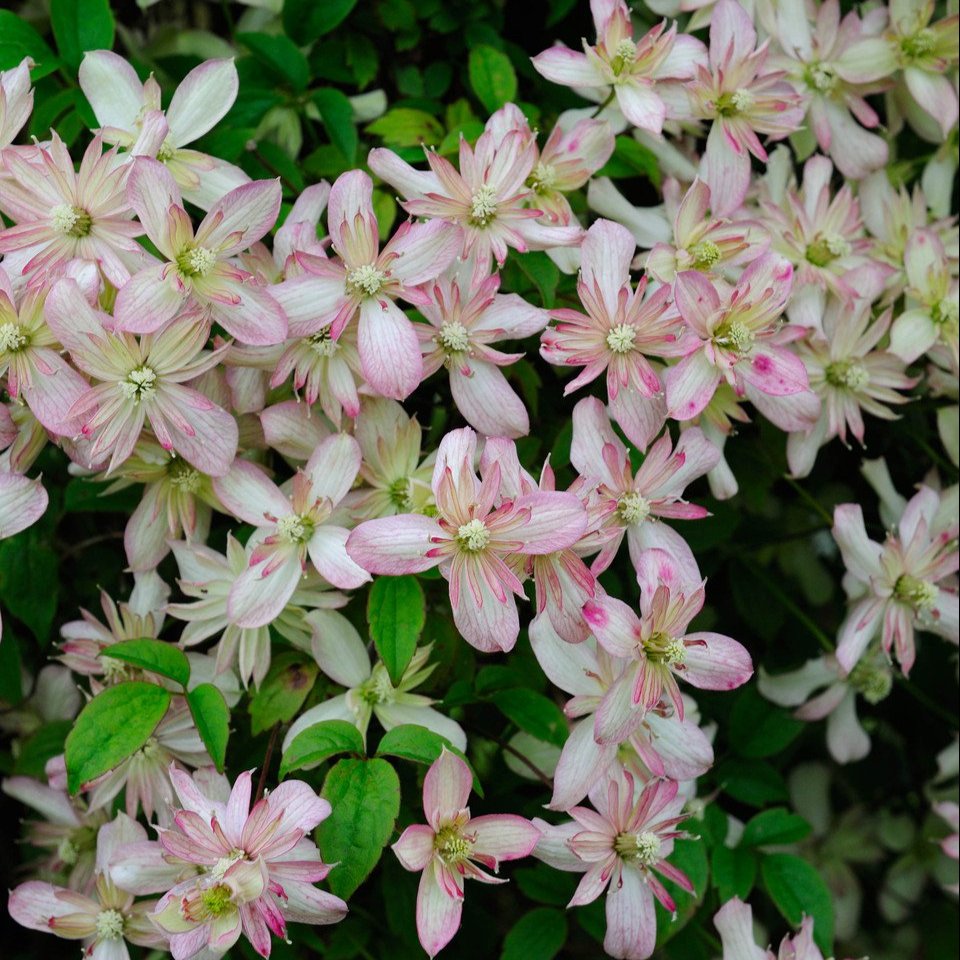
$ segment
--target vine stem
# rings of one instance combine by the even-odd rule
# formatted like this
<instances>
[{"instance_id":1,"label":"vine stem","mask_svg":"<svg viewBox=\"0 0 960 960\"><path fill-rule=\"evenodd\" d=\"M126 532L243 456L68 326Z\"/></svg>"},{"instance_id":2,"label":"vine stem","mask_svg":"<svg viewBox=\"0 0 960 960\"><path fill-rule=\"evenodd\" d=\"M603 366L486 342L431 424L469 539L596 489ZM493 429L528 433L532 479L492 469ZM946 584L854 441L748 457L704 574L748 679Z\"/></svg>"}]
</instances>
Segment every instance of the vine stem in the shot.
<instances>
[{"instance_id":1,"label":"vine stem","mask_svg":"<svg viewBox=\"0 0 960 960\"><path fill-rule=\"evenodd\" d=\"M615 89L611 88L610 92L606 98L606 99L601 102L589 119L593 119L599 116L602 112L613 100L615 96Z\"/></svg>"},{"instance_id":2,"label":"vine stem","mask_svg":"<svg viewBox=\"0 0 960 960\"><path fill-rule=\"evenodd\" d=\"M262 798L265 787L267 775L279 735L281 725L279 722L272 728L271 733L257 785L256 791L253 803L255 804Z\"/></svg>"}]
</instances>

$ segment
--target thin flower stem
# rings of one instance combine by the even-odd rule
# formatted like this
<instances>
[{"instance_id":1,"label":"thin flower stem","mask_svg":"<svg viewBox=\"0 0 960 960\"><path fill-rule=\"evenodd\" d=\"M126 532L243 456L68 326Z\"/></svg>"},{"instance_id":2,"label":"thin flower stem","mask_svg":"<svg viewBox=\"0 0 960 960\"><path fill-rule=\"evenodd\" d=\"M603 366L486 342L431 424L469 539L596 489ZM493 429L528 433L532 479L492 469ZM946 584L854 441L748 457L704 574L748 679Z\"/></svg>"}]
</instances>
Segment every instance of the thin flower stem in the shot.
<instances>
[{"instance_id":1,"label":"thin flower stem","mask_svg":"<svg viewBox=\"0 0 960 960\"><path fill-rule=\"evenodd\" d=\"M807 503L825 522L828 526L832 528L834 520L831 514L799 483L793 478L789 476L783 477Z\"/></svg>"},{"instance_id":2,"label":"thin flower stem","mask_svg":"<svg viewBox=\"0 0 960 960\"><path fill-rule=\"evenodd\" d=\"M295 196L299 195L300 189L295 185L272 163L255 147L252 151L254 157L270 172L277 176L285 188Z\"/></svg>"},{"instance_id":3,"label":"thin flower stem","mask_svg":"<svg viewBox=\"0 0 960 960\"><path fill-rule=\"evenodd\" d=\"M270 737L258 780L257 787L254 799L254 803L258 802L262 797L265 787L267 775L279 735L281 724L277 722L272 729Z\"/></svg>"},{"instance_id":4,"label":"thin flower stem","mask_svg":"<svg viewBox=\"0 0 960 960\"><path fill-rule=\"evenodd\" d=\"M589 119L593 119L599 116L602 112L613 100L615 96L615 89L611 88L609 95L599 105Z\"/></svg>"}]
</instances>

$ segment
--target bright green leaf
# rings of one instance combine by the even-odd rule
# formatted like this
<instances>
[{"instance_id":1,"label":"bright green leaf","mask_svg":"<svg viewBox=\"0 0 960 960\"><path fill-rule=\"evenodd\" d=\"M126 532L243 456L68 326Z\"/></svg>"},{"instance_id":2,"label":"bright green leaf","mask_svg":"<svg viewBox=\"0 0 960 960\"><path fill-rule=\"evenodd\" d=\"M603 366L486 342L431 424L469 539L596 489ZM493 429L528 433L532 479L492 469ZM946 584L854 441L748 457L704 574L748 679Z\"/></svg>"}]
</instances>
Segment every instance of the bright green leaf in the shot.
<instances>
[{"instance_id":1,"label":"bright green leaf","mask_svg":"<svg viewBox=\"0 0 960 960\"><path fill-rule=\"evenodd\" d=\"M203 742L218 772L223 772L229 732L230 712L222 693L213 683L202 683L189 692L187 699L191 714Z\"/></svg>"},{"instance_id":2,"label":"bright green leaf","mask_svg":"<svg viewBox=\"0 0 960 960\"><path fill-rule=\"evenodd\" d=\"M730 716L729 738L736 752L746 758L760 758L772 756L779 753L795 739L804 729L806 724L794 718L789 712L765 699L754 687L745 687L738 695Z\"/></svg>"},{"instance_id":3,"label":"bright green leaf","mask_svg":"<svg viewBox=\"0 0 960 960\"><path fill-rule=\"evenodd\" d=\"M114 41L115 24L108 0L51 0L50 8L51 24L59 52L68 65L75 69L79 67L85 52L94 50L111 49Z\"/></svg>"},{"instance_id":4,"label":"bright green leaf","mask_svg":"<svg viewBox=\"0 0 960 960\"><path fill-rule=\"evenodd\" d=\"M543 695L526 688L519 687L497 691L493 695L492 700L505 716L520 728L538 739L561 746L565 743L568 733L566 719L561 709L554 701Z\"/></svg>"},{"instance_id":5,"label":"bright green leaf","mask_svg":"<svg viewBox=\"0 0 960 960\"><path fill-rule=\"evenodd\" d=\"M424 627L426 616L425 594L414 576L382 576L375 579L369 593L367 612L370 635L394 685L398 685L416 649L417 641Z\"/></svg>"},{"instance_id":6,"label":"bright green leaf","mask_svg":"<svg viewBox=\"0 0 960 960\"><path fill-rule=\"evenodd\" d=\"M794 843L806 837L811 831L810 825L804 818L781 807L775 807L763 811L754 816L745 826L740 842L743 847Z\"/></svg>"},{"instance_id":7,"label":"bright green leaf","mask_svg":"<svg viewBox=\"0 0 960 960\"><path fill-rule=\"evenodd\" d=\"M170 692L156 684L136 681L121 683L105 689L84 706L66 739L65 756L69 792L75 795L83 785L114 768L145 744L167 711L171 697Z\"/></svg>"},{"instance_id":8,"label":"bright green leaf","mask_svg":"<svg viewBox=\"0 0 960 960\"><path fill-rule=\"evenodd\" d=\"M761 874L766 891L786 920L798 927L806 914L814 919L814 939L825 954L832 954L834 914L831 892L816 869L805 860L791 854L778 853L765 856L761 863Z\"/></svg>"},{"instance_id":9,"label":"bright green leaf","mask_svg":"<svg viewBox=\"0 0 960 960\"><path fill-rule=\"evenodd\" d=\"M324 127L331 142L350 164L354 162L358 145L358 136L354 121L353 110L349 100L341 91L331 88L322 88L312 92L311 97L321 116Z\"/></svg>"},{"instance_id":10,"label":"bright green leaf","mask_svg":"<svg viewBox=\"0 0 960 960\"><path fill-rule=\"evenodd\" d=\"M276 75L290 84L293 89L298 92L305 90L310 81L310 69L307 59L294 42L285 36L260 33L238 33L236 39L249 49L255 59L267 67Z\"/></svg>"},{"instance_id":11,"label":"bright green leaf","mask_svg":"<svg viewBox=\"0 0 960 960\"><path fill-rule=\"evenodd\" d=\"M423 726L415 724L403 724L394 727L385 733L377 747L376 756L391 756L426 765L432 764L440 755L444 747L461 758L470 766L465 754L451 743L447 738ZM478 778L474 772L473 777L474 790L481 798L483 794Z\"/></svg>"},{"instance_id":12,"label":"bright green leaf","mask_svg":"<svg viewBox=\"0 0 960 960\"><path fill-rule=\"evenodd\" d=\"M190 664L185 654L178 647L157 639L144 638L123 641L104 648L100 656L122 661L171 679L185 687L190 678Z\"/></svg>"},{"instance_id":13,"label":"bright green leaf","mask_svg":"<svg viewBox=\"0 0 960 960\"><path fill-rule=\"evenodd\" d=\"M366 132L379 136L386 145L414 147L424 143L428 145L436 145L443 138L443 128L437 119L427 112L412 108L398 107L390 110L367 126Z\"/></svg>"},{"instance_id":14,"label":"bright green leaf","mask_svg":"<svg viewBox=\"0 0 960 960\"><path fill-rule=\"evenodd\" d=\"M566 942L568 931L567 918L561 910L544 907L535 909L524 915L511 929L505 938L500 960L551 960L558 955Z\"/></svg>"},{"instance_id":15,"label":"bright green leaf","mask_svg":"<svg viewBox=\"0 0 960 960\"><path fill-rule=\"evenodd\" d=\"M33 27L10 10L0 10L0 69L6 70L18 66L25 57L31 57L36 65L31 71L31 79L35 81L55 70L60 65L52 50Z\"/></svg>"},{"instance_id":16,"label":"bright green leaf","mask_svg":"<svg viewBox=\"0 0 960 960\"><path fill-rule=\"evenodd\" d=\"M344 720L332 719L320 722L301 731L292 741L283 755L280 768L280 777L283 778L292 771L316 765L339 753L352 753L361 755L365 752L363 739L358 729L352 724Z\"/></svg>"},{"instance_id":17,"label":"bright green leaf","mask_svg":"<svg viewBox=\"0 0 960 960\"><path fill-rule=\"evenodd\" d=\"M752 850L740 848L730 848L722 845L714 848L711 857L711 868L713 883L719 894L721 901L725 902L735 896L746 900L754 886L757 870L757 856Z\"/></svg>"},{"instance_id":18,"label":"bright green leaf","mask_svg":"<svg viewBox=\"0 0 960 960\"><path fill-rule=\"evenodd\" d=\"M349 898L371 872L380 859L383 849L393 833L400 806L400 784L396 772L385 759L342 759L328 772L321 794L332 805L332 813L318 828L316 836L323 859L327 862L337 862L338 866L329 876L329 887L336 896Z\"/></svg>"},{"instance_id":19,"label":"bright green leaf","mask_svg":"<svg viewBox=\"0 0 960 960\"><path fill-rule=\"evenodd\" d=\"M287 652L274 657L268 672L256 693L252 696L249 706L252 733L256 735L279 723L286 723L296 715L314 685L319 668L313 659L294 652Z\"/></svg>"},{"instance_id":20,"label":"bright green leaf","mask_svg":"<svg viewBox=\"0 0 960 960\"><path fill-rule=\"evenodd\" d=\"M511 61L504 53L489 45L481 44L473 48L469 53L468 70L471 88L488 112L494 112L506 103L515 99L517 92L517 77Z\"/></svg>"}]
</instances>

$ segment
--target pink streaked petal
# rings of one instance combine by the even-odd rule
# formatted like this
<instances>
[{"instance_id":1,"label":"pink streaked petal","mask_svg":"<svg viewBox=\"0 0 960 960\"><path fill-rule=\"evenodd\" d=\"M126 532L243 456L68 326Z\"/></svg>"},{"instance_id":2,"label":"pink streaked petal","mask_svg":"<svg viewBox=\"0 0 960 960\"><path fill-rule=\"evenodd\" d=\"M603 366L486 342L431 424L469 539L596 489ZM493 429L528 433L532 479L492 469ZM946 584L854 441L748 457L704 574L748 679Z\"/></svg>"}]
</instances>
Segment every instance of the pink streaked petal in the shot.
<instances>
[{"instance_id":1,"label":"pink streaked petal","mask_svg":"<svg viewBox=\"0 0 960 960\"><path fill-rule=\"evenodd\" d=\"M664 374L667 411L671 418L684 421L694 418L708 405L721 381L720 373L707 357L704 351L699 349L667 369Z\"/></svg>"},{"instance_id":2,"label":"pink streaked petal","mask_svg":"<svg viewBox=\"0 0 960 960\"><path fill-rule=\"evenodd\" d=\"M302 574L301 564L295 552L291 553L265 577L262 571L267 564L274 565L275 557L261 564L248 567L233 583L228 597L227 610L228 619L237 626L247 628L263 626L269 624L281 613L299 584Z\"/></svg>"},{"instance_id":3,"label":"pink streaked petal","mask_svg":"<svg viewBox=\"0 0 960 960\"><path fill-rule=\"evenodd\" d=\"M607 928L604 940L604 950L609 956L629 960L642 960L652 955L656 942L656 918L653 896L640 870L626 865L620 871L620 883L613 879L606 897L606 912Z\"/></svg>"},{"instance_id":4,"label":"pink streaked petal","mask_svg":"<svg viewBox=\"0 0 960 960\"><path fill-rule=\"evenodd\" d=\"M433 857L434 849L435 832L429 825L415 824L406 828L398 840L391 848L405 869L411 871L419 871L425 869Z\"/></svg>"},{"instance_id":5,"label":"pink streaked petal","mask_svg":"<svg viewBox=\"0 0 960 960\"><path fill-rule=\"evenodd\" d=\"M753 350L749 359L738 364L737 369L748 383L764 393L774 396L787 396L803 392L809 389L809 382L805 365L800 358L785 348L773 346L759 346Z\"/></svg>"},{"instance_id":6,"label":"pink streaked petal","mask_svg":"<svg viewBox=\"0 0 960 960\"><path fill-rule=\"evenodd\" d=\"M12 536L36 522L44 513L48 504L48 495L39 480L33 480L18 474L0 473L0 539Z\"/></svg>"},{"instance_id":7,"label":"pink streaked petal","mask_svg":"<svg viewBox=\"0 0 960 960\"><path fill-rule=\"evenodd\" d=\"M441 557L428 555L436 546L436 539L441 531L436 519L418 515L409 514L371 520L360 524L351 532L346 545L347 552L361 567L375 574L399 575L424 571L439 564Z\"/></svg>"},{"instance_id":8,"label":"pink streaked petal","mask_svg":"<svg viewBox=\"0 0 960 960\"><path fill-rule=\"evenodd\" d=\"M484 435L517 438L528 434L530 428L528 414L522 401L496 366L480 361L472 360L467 375L458 366L450 369L451 393L459 411L476 430Z\"/></svg>"},{"instance_id":9,"label":"pink streaked petal","mask_svg":"<svg viewBox=\"0 0 960 960\"><path fill-rule=\"evenodd\" d=\"M747 681L753 673L752 659L746 649L738 642L731 638L715 633L702 632L686 635L687 644L681 677L699 689L720 690L735 689ZM699 645L702 640L705 646Z\"/></svg>"},{"instance_id":10,"label":"pink streaked petal","mask_svg":"<svg viewBox=\"0 0 960 960\"><path fill-rule=\"evenodd\" d=\"M437 867L431 862L422 874L417 896L416 919L418 935L421 945L431 959L447 945L459 929L462 911L462 900L448 895L441 885L437 876Z\"/></svg>"},{"instance_id":11,"label":"pink streaked petal","mask_svg":"<svg viewBox=\"0 0 960 960\"><path fill-rule=\"evenodd\" d=\"M414 223L402 226L383 252L397 253L399 257L390 264L391 274L406 286L414 286L436 278L441 275L452 262L462 247L463 240L461 228L441 220L431 220L426 223Z\"/></svg>"},{"instance_id":12,"label":"pink streaked petal","mask_svg":"<svg viewBox=\"0 0 960 960\"><path fill-rule=\"evenodd\" d=\"M558 44L532 58L533 65L538 72L551 82L570 87L592 87L605 85L605 80L590 60L584 54Z\"/></svg>"},{"instance_id":13,"label":"pink streaked petal","mask_svg":"<svg viewBox=\"0 0 960 960\"><path fill-rule=\"evenodd\" d=\"M265 289L256 286L251 282L240 282L229 277L212 274L194 285L198 300L202 296L214 319L240 342L256 346L270 345L280 343L286 338L288 331L288 320L281 306Z\"/></svg>"},{"instance_id":14,"label":"pink streaked petal","mask_svg":"<svg viewBox=\"0 0 960 960\"><path fill-rule=\"evenodd\" d=\"M371 298L362 301L358 333L358 346L363 374L369 384L379 395L399 400L405 399L419 384L423 374L422 356L417 335L411 323L391 300L378 301Z\"/></svg>"},{"instance_id":15,"label":"pink streaked petal","mask_svg":"<svg viewBox=\"0 0 960 960\"><path fill-rule=\"evenodd\" d=\"M292 512L290 502L273 482L269 479L261 468L245 460L237 459L227 474L214 480L214 488L220 500L228 510L240 519L255 526L264 526L269 522L264 518L286 516Z\"/></svg>"},{"instance_id":16,"label":"pink streaked petal","mask_svg":"<svg viewBox=\"0 0 960 960\"><path fill-rule=\"evenodd\" d=\"M257 180L240 186L229 192L213 206L197 229L196 243L213 251L221 258L230 257L259 240L273 227L279 213L282 195L279 180Z\"/></svg>"},{"instance_id":17,"label":"pink streaked petal","mask_svg":"<svg viewBox=\"0 0 960 960\"><path fill-rule=\"evenodd\" d=\"M519 531L524 541L518 552L529 555L548 554L572 545L578 540L586 528L587 516L581 500L573 494L556 492L538 492L519 497L515 502L517 509L531 512Z\"/></svg>"},{"instance_id":18,"label":"pink streaked petal","mask_svg":"<svg viewBox=\"0 0 960 960\"><path fill-rule=\"evenodd\" d=\"M614 656L627 659L634 657L641 634L641 624L636 614L625 602L601 593L593 600L588 601L583 608L584 619L602 647Z\"/></svg>"},{"instance_id":19,"label":"pink streaked petal","mask_svg":"<svg viewBox=\"0 0 960 960\"><path fill-rule=\"evenodd\" d=\"M518 816L505 814L483 816L471 819L468 830L475 835L474 852L486 856L492 857L498 861L518 859L529 855L539 841L540 831L530 821Z\"/></svg>"},{"instance_id":20,"label":"pink streaked petal","mask_svg":"<svg viewBox=\"0 0 960 960\"><path fill-rule=\"evenodd\" d=\"M423 806L429 824L436 831L468 806L469 795L472 789L472 775L468 766L460 757L443 747L441 754L428 770L424 780L423 795Z\"/></svg>"},{"instance_id":21,"label":"pink streaked petal","mask_svg":"<svg viewBox=\"0 0 960 960\"><path fill-rule=\"evenodd\" d=\"M117 293L114 312L117 329L139 334L155 332L171 321L187 298L187 291L169 264L156 264L139 271L130 278Z\"/></svg>"},{"instance_id":22,"label":"pink streaked petal","mask_svg":"<svg viewBox=\"0 0 960 960\"><path fill-rule=\"evenodd\" d=\"M354 589L371 580L369 572L350 557L346 549L346 543L350 534L345 528L325 525L317 529L308 544L308 553L315 569L330 583L342 589Z\"/></svg>"}]
</instances>

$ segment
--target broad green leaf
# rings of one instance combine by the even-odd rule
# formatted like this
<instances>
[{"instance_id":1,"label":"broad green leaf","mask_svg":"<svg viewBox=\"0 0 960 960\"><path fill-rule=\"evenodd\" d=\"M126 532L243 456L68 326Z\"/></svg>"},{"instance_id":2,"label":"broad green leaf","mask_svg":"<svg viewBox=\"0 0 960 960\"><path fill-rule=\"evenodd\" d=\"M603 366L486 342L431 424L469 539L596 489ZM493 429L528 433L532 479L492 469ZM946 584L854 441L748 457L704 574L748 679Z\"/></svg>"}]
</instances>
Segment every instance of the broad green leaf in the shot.
<instances>
[{"instance_id":1,"label":"broad green leaf","mask_svg":"<svg viewBox=\"0 0 960 960\"><path fill-rule=\"evenodd\" d=\"M0 69L5 70L18 66L25 57L31 57L36 64L31 70L31 78L34 82L57 68L61 64L49 46L33 27L10 10L0 10Z\"/></svg>"},{"instance_id":2,"label":"broad green leaf","mask_svg":"<svg viewBox=\"0 0 960 960\"><path fill-rule=\"evenodd\" d=\"M235 38L250 50L255 59L266 66L279 77L289 83L292 88L299 93L305 90L310 81L310 69L306 58L294 42L285 36L260 33L239 33Z\"/></svg>"},{"instance_id":3,"label":"broad green leaf","mask_svg":"<svg viewBox=\"0 0 960 960\"><path fill-rule=\"evenodd\" d=\"M713 883L719 894L721 901L725 902L735 896L746 900L754 886L757 870L757 854L752 850L741 848L731 848L724 846L718 846L713 849L711 857L711 868Z\"/></svg>"},{"instance_id":4,"label":"broad green leaf","mask_svg":"<svg viewBox=\"0 0 960 960\"><path fill-rule=\"evenodd\" d=\"M568 925L565 914L561 910L543 907L532 910L523 916L510 930L505 938L500 960L551 960L559 954L567 939Z\"/></svg>"},{"instance_id":5,"label":"broad green leaf","mask_svg":"<svg viewBox=\"0 0 960 960\"><path fill-rule=\"evenodd\" d=\"M565 716L560 708L554 701L543 695L522 687L497 691L493 695L492 700L505 716L521 729L539 739L562 746L568 737L568 729Z\"/></svg>"},{"instance_id":6,"label":"broad green leaf","mask_svg":"<svg viewBox=\"0 0 960 960\"><path fill-rule=\"evenodd\" d=\"M613 179L632 178L639 175L645 177L659 187L661 180L659 163L654 153L631 136L623 135L616 138L614 153L606 164L598 171L597 176L605 176Z\"/></svg>"},{"instance_id":7,"label":"broad green leaf","mask_svg":"<svg viewBox=\"0 0 960 960\"><path fill-rule=\"evenodd\" d=\"M305 45L334 30L350 13L357 4L357 0L324 0L320 3L315 0L284 0L282 15L284 30L288 37L298 45Z\"/></svg>"},{"instance_id":8,"label":"broad green leaf","mask_svg":"<svg viewBox=\"0 0 960 960\"><path fill-rule=\"evenodd\" d=\"M108 0L51 0L50 8L51 24L59 52L66 63L74 69L78 68L83 58L83 54L88 51L113 48L115 24Z\"/></svg>"},{"instance_id":9,"label":"broad green leaf","mask_svg":"<svg viewBox=\"0 0 960 960\"><path fill-rule=\"evenodd\" d=\"M105 648L99 656L122 661L171 679L185 687L188 683L190 676L190 664L185 654L178 647L157 639L145 638L122 641Z\"/></svg>"},{"instance_id":10,"label":"broad green leaf","mask_svg":"<svg viewBox=\"0 0 960 960\"><path fill-rule=\"evenodd\" d=\"M656 905L657 923L657 942L658 946L666 942L679 932L695 913L697 906L702 900L707 890L709 875L709 867L704 843L699 840L675 840L673 852L668 859L671 864L685 874L695 890L694 895L689 894L671 881L664 879L665 886L676 903L675 920L657 901Z\"/></svg>"},{"instance_id":11,"label":"broad green leaf","mask_svg":"<svg viewBox=\"0 0 960 960\"><path fill-rule=\"evenodd\" d=\"M796 842L806 837L811 831L810 825L804 818L779 806L759 813L746 823L740 842L743 847L785 844Z\"/></svg>"},{"instance_id":12,"label":"broad green leaf","mask_svg":"<svg viewBox=\"0 0 960 960\"><path fill-rule=\"evenodd\" d=\"M753 686L743 689L738 695L730 715L729 738L734 750L742 756L749 758L763 758L779 753L803 731L806 725L792 716L784 709L765 699Z\"/></svg>"},{"instance_id":13,"label":"broad green leaf","mask_svg":"<svg viewBox=\"0 0 960 960\"><path fill-rule=\"evenodd\" d=\"M9 612L29 628L41 646L47 643L57 608L61 583L58 575L59 557L43 531L42 522L0 542L0 600L5 612Z\"/></svg>"},{"instance_id":14,"label":"broad green leaf","mask_svg":"<svg viewBox=\"0 0 960 960\"><path fill-rule=\"evenodd\" d=\"M579 880L579 875L554 869L544 864L538 864L532 867L519 867L512 872L511 878L527 898L539 903L565 908L572 896Z\"/></svg>"},{"instance_id":15,"label":"broad green leaf","mask_svg":"<svg viewBox=\"0 0 960 960\"><path fill-rule=\"evenodd\" d=\"M348 899L376 866L393 832L400 805L400 784L396 772L385 759L342 759L328 772L321 794L332 805L332 813L318 828L316 835L321 854L326 862L337 862L338 866L329 876L329 887L334 894Z\"/></svg>"},{"instance_id":16,"label":"broad green leaf","mask_svg":"<svg viewBox=\"0 0 960 960\"><path fill-rule=\"evenodd\" d=\"M187 699L191 714L203 742L218 772L223 772L225 763L226 748L229 736L229 728L230 712L222 693L213 683L202 683L188 693Z\"/></svg>"},{"instance_id":17,"label":"broad green leaf","mask_svg":"<svg viewBox=\"0 0 960 960\"><path fill-rule=\"evenodd\" d=\"M385 733L381 739L376 751L376 756L391 756L426 765L432 764L440 755L444 747L461 758L469 767L471 766L464 753L456 747L445 737L423 726L415 724L403 724L394 727ZM474 792L482 797L483 793L478 779L472 768Z\"/></svg>"},{"instance_id":18,"label":"broad green leaf","mask_svg":"<svg viewBox=\"0 0 960 960\"><path fill-rule=\"evenodd\" d=\"M555 304L557 286L560 278L560 273L559 269L544 252L537 251L515 255L510 258L510 262L532 283L540 297L540 303L534 305L546 308L553 308Z\"/></svg>"},{"instance_id":19,"label":"broad green leaf","mask_svg":"<svg viewBox=\"0 0 960 960\"><path fill-rule=\"evenodd\" d=\"M74 795L86 783L116 767L124 760L143 747L167 711L171 698L170 692L155 684L134 680L106 688L83 707L66 739L65 756L69 792Z\"/></svg>"},{"instance_id":20,"label":"broad green leaf","mask_svg":"<svg viewBox=\"0 0 960 960\"><path fill-rule=\"evenodd\" d=\"M318 667L314 660L299 653L289 652L274 657L268 672L256 693L252 696L249 706L252 733L256 735L279 723L285 723L291 720L300 709L313 686L318 673Z\"/></svg>"},{"instance_id":21,"label":"broad green leaf","mask_svg":"<svg viewBox=\"0 0 960 960\"><path fill-rule=\"evenodd\" d=\"M362 736L354 725L344 720L331 719L316 724L300 732L293 740L283 755L280 767L280 775L281 779L292 771L316 765L340 753L364 754L365 750Z\"/></svg>"},{"instance_id":22,"label":"broad green leaf","mask_svg":"<svg viewBox=\"0 0 960 960\"><path fill-rule=\"evenodd\" d=\"M371 40L361 34L352 33L347 36L347 63L351 67L356 84L362 90L375 79L379 68L379 56L376 47Z\"/></svg>"},{"instance_id":23,"label":"broad green leaf","mask_svg":"<svg viewBox=\"0 0 960 960\"><path fill-rule=\"evenodd\" d=\"M9 628L9 624L5 624L3 632L3 642L0 642L0 702L5 706L15 706L21 702L24 696L21 673L22 668L19 645L17 639Z\"/></svg>"},{"instance_id":24,"label":"broad green leaf","mask_svg":"<svg viewBox=\"0 0 960 960\"><path fill-rule=\"evenodd\" d=\"M510 59L504 53L489 45L481 44L470 50L468 65L468 71L471 88L488 112L494 112L506 103L515 99L517 92L517 77Z\"/></svg>"},{"instance_id":25,"label":"broad green leaf","mask_svg":"<svg viewBox=\"0 0 960 960\"><path fill-rule=\"evenodd\" d=\"M14 773L39 779L45 779L45 768L48 761L64 752L65 741L73 726L73 722L68 720L58 720L43 725L26 739L22 740L15 761Z\"/></svg>"},{"instance_id":26,"label":"broad green leaf","mask_svg":"<svg viewBox=\"0 0 960 960\"><path fill-rule=\"evenodd\" d=\"M806 861L792 854L778 853L765 856L761 862L761 875L766 891L786 920L798 927L806 914L814 919L814 939L825 954L832 954L834 914L831 892L816 869Z\"/></svg>"},{"instance_id":27,"label":"broad green leaf","mask_svg":"<svg viewBox=\"0 0 960 960\"><path fill-rule=\"evenodd\" d=\"M434 145L440 142L444 134L442 126L434 116L422 110L397 106L366 126L366 132L379 136L386 145L413 147L421 144Z\"/></svg>"},{"instance_id":28,"label":"broad green leaf","mask_svg":"<svg viewBox=\"0 0 960 960\"><path fill-rule=\"evenodd\" d=\"M784 802L789 798L786 783L778 771L769 762L730 759L715 767L714 775L724 793L737 800L755 807L764 807L771 803Z\"/></svg>"},{"instance_id":29,"label":"broad green leaf","mask_svg":"<svg viewBox=\"0 0 960 960\"><path fill-rule=\"evenodd\" d=\"M398 685L416 649L417 641L424 627L426 616L425 594L414 576L380 576L374 580L368 597L367 612L370 635L394 685Z\"/></svg>"},{"instance_id":30,"label":"broad green leaf","mask_svg":"<svg viewBox=\"0 0 960 960\"><path fill-rule=\"evenodd\" d=\"M341 91L331 88L324 88L313 91L311 97L321 116L324 127L331 142L349 163L354 163L358 144L358 136L354 121L353 110L349 100Z\"/></svg>"}]
</instances>

